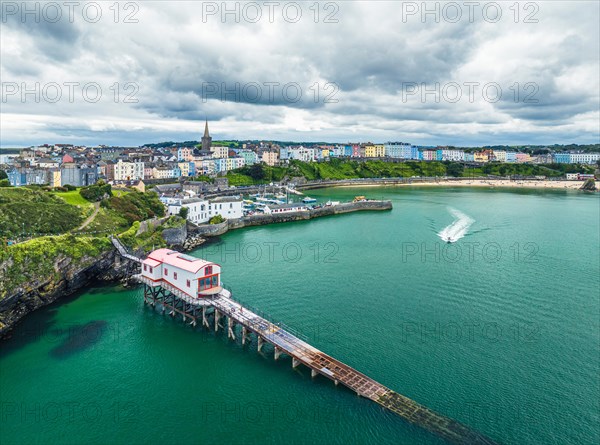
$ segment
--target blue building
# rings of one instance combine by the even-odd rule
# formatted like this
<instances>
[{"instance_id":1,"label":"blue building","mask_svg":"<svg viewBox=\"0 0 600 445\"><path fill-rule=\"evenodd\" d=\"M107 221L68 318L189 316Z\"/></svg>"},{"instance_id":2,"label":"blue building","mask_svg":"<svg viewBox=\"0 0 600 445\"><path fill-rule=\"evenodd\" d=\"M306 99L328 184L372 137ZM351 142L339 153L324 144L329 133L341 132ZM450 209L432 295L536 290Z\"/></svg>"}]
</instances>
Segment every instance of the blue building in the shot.
<instances>
[{"instance_id":1,"label":"blue building","mask_svg":"<svg viewBox=\"0 0 600 445\"><path fill-rule=\"evenodd\" d=\"M571 154L567 152L568 153L554 153L553 157L555 163L571 163Z\"/></svg>"},{"instance_id":2,"label":"blue building","mask_svg":"<svg viewBox=\"0 0 600 445\"><path fill-rule=\"evenodd\" d=\"M19 170L12 170L7 173L8 178L11 185L12 186L21 186L26 185L26 173L18 171Z\"/></svg>"},{"instance_id":3,"label":"blue building","mask_svg":"<svg viewBox=\"0 0 600 445\"><path fill-rule=\"evenodd\" d=\"M258 163L258 157L257 153L251 150L238 150L237 153L238 156L244 158L245 162L245 165L252 165Z\"/></svg>"},{"instance_id":4,"label":"blue building","mask_svg":"<svg viewBox=\"0 0 600 445\"><path fill-rule=\"evenodd\" d=\"M392 158L405 159L411 159L415 160L419 159L419 151L417 147L412 145L408 143L398 142L389 142L385 144L385 155Z\"/></svg>"}]
</instances>

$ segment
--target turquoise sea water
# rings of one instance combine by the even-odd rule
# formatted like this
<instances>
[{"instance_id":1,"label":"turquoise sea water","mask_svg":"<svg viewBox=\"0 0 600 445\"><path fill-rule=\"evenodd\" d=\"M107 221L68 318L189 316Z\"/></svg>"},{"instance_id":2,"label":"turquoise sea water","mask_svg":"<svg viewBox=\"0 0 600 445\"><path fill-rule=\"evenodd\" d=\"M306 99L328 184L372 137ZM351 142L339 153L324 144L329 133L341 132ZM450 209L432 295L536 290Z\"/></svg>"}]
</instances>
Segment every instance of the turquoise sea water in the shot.
<instances>
[{"instance_id":1,"label":"turquoise sea water","mask_svg":"<svg viewBox=\"0 0 600 445\"><path fill-rule=\"evenodd\" d=\"M235 296L305 334L315 346L399 392L443 414L453 417L505 444L594 444L600 442L600 360L598 343L600 332L600 197L565 191L407 188L321 189L308 193L320 200L352 198L356 195L393 200L392 212L365 212L235 231L192 253L222 264L222 277ZM306 368L292 369L289 357L274 361L271 348L257 354L255 343L245 348L221 335L185 325L142 304L141 288L127 289L113 285L94 287L29 315L14 331L12 338L0 344L0 439L1 443L246 444L436 444L442 441L321 377L312 380ZM475 221L455 244L445 244L436 234L452 224L456 210Z\"/></svg>"}]
</instances>

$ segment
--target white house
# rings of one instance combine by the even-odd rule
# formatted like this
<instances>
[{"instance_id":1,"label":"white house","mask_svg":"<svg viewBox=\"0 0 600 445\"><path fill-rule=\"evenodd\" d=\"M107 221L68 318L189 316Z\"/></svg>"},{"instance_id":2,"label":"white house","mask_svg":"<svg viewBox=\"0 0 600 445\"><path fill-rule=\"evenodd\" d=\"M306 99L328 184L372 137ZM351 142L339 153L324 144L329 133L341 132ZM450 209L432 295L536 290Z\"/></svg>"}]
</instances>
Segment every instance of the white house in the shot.
<instances>
[{"instance_id":1,"label":"white house","mask_svg":"<svg viewBox=\"0 0 600 445\"><path fill-rule=\"evenodd\" d=\"M570 159L572 163L593 164L599 160L600 160L600 153L571 153Z\"/></svg>"},{"instance_id":2,"label":"white house","mask_svg":"<svg viewBox=\"0 0 600 445\"><path fill-rule=\"evenodd\" d=\"M241 199L234 197L222 197L211 200L207 200L200 198L189 198L185 199L179 198L171 198L167 203L168 214L173 215L179 214L182 207L188 208L187 220L195 224L202 224L207 223L213 216L220 215L226 219L237 219L243 217L243 203Z\"/></svg>"},{"instance_id":3,"label":"white house","mask_svg":"<svg viewBox=\"0 0 600 445\"><path fill-rule=\"evenodd\" d=\"M221 266L217 264L168 249L159 249L152 252L142 263L142 277L157 285L163 286L167 289L171 286L181 292L193 298L201 298L218 293L222 290L220 278Z\"/></svg>"},{"instance_id":4,"label":"white house","mask_svg":"<svg viewBox=\"0 0 600 445\"><path fill-rule=\"evenodd\" d=\"M133 180L144 179L144 162L137 162L139 161L130 162L119 160L114 166L114 179L120 181Z\"/></svg>"}]
</instances>

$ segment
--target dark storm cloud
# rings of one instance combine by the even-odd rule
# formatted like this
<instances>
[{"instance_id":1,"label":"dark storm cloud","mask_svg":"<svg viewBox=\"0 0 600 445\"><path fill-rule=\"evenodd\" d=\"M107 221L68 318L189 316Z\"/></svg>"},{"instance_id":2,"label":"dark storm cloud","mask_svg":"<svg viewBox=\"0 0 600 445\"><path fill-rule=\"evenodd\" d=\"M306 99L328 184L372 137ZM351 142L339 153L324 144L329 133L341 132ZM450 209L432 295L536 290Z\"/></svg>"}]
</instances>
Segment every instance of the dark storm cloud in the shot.
<instances>
[{"instance_id":1,"label":"dark storm cloud","mask_svg":"<svg viewBox=\"0 0 600 445\"><path fill-rule=\"evenodd\" d=\"M93 24L80 20L54 23L23 21L18 17L7 17L1 32L3 81L36 80L40 82L93 81L103 85L104 97L97 103L81 102L52 104L13 100L3 105L3 144L13 141L47 142L39 139L51 137L110 143L172 139L195 139L205 117L214 122L214 131L222 138L271 138L313 140L389 140L410 137L413 142L446 143L464 141L501 141L525 142L547 137L597 140L598 98L599 5L595 3L580 3L575 7L557 2L540 3L539 24L514 23L507 8L503 22L423 23L418 16L403 22L400 2L339 2L338 23L315 23L307 8L302 21L290 24L277 15L274 22L223 22L216 16L203 23L200 2L141 2L136 24L114 23L109 20ZM458 102L416 93L407 97L407 82L430 87L451 82L497 82L502 88L502 98L497 101L486 100L479 90L473 102L464 95ZM112 100L111 84L133 82L139 87L134 104ZM527 81L536 84L535 103L524 102ZM285 84L298 84L302 94L298 99L293 89L281 91ZM517 82L522 86L517 101L509 88ZM327 101L327 83L334 87L333 101Z\"/></svg>"},{"instance_id":2,"label":"dark storm cloud","mask_svg":"<svg viewBox=\"0 0 600 445\"><path fill-rule=\"evenodd\" d=\"M9 32L13 31L19 35L19 38L24 40L31 39L34 43L32 50L33 54L29 52L28 57L47 59L58 62L68 61L76 56L79 50L78 43L81 36L81 31L75 22L71 23L68 19L63 18L55 22L44 20L41 13L32 15L10 14L5 14L5 8L2 8L3 13L0 21L5 28L4 32ZM18 73L20 70L13 65L13 72ZM29 70L31 73L35 70Z\"/></svg>"}]
</instances>

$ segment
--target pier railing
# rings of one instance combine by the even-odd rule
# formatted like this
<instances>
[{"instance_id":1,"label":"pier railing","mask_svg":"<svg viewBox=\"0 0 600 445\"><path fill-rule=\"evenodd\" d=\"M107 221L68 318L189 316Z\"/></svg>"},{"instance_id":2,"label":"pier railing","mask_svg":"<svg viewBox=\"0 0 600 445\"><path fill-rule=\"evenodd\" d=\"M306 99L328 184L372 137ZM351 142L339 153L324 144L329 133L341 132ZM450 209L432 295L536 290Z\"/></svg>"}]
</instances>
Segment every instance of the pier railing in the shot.
<instances>
[{"instance_id":1,"label":"pier railing","mask_svg":"<svg viewBox=\"0 0 600 445\"><path fill-rule=\"evenodd\" d=\"M301 332L299 329L291 327L288 325L278 320L274 317L257 308L254 306L242 301L237 298L233 296L233 292L231 288L224 286L222 286L226 289L231 293L230 299L274 325L288 332L302 340L308 343L308 336Z\"/></svg>"}]
</instances>

